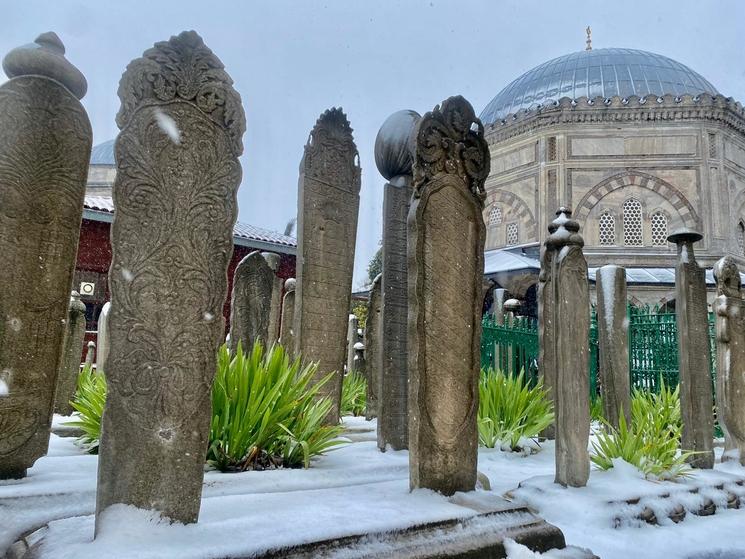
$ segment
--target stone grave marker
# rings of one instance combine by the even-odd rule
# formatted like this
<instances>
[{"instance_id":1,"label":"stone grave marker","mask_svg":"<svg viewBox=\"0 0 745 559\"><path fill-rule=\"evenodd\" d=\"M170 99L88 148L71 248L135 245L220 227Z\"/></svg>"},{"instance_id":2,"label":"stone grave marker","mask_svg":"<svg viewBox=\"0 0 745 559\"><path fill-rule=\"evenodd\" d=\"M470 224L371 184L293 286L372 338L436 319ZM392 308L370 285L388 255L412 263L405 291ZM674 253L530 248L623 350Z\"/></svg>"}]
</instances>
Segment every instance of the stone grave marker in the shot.
<instances>
[{"instance_id":1,"label":"stone grave marker","mask_svg":"<svg viewBox=\"0 0 745 559\"><path fill-rule=\"evenodd\" d=\"M96 341L97 339L97 348L96 371L105 373L105 362L108 355L110 341L109 340L109 332L108 325L111 303L107 301L102 307L98 320Z\"/></svg>"},{"instance_id":2,"label":"stone grave marker","mask_svg":"<svg viewBox=\"0 0 745 559\"><path fill-rule=\"evenodd\" d=\"M367 369L366 416L368 420L377 417L378 413L382 368L381 324L382 304L381 281L382 277L379 273L373 281L369 296L367 317L364 337L365 351L365 358Z\"/></svg>"},{"instance_id":3,"label":"stone grave marker","mask_svg":"<svg viewBox=\"0 0 745 559\"><path fill-rule=\"evenodd\" d=\"M240 341L244 352L249 353L252 349L255 341L260 340L268 350L270 343L269 333L271 309L275 276L268 262L257 250L246 255L236 267L234 274L231 302L230 325L230 350L235 352Z\"/></svg>"},{"instance_id":4,"label":"stone grave marker","mask_svg":"<svg viewBox=\"0 0 745 559\"><path fill-rule=\"evenodd\" d=\"M354 370L355 352L354 346L359 341L358 326L358 318L353 314L348 315L347 338L347 344L346 371L350 372Z\"/></svg>"},{"instance_id":5,"label":"stone grave marker","mask_svg":"<svg viewBox=\"0 0 745 559\"><path fill-rule=\"evenodd\" d=\"M283 298L281 314L281 329L280 342L288 355L293 356L295 343L293 330L294 326L295 302L295 296L296 282L295 278L288 278L284 284L284 289L285 293Z\"/></svg>"},{"instance_id":6,"label":"stone grave marker","mask_svg":"<svg viewBox=\"0 0 745 559\"><path fill-rule=\"evenodd\" d=\"M23 477L30 466L47 451L57 381L59 360L61 355L81 222L92 133L87 115L79 100L86 94L86 78L64 57L65 47L55 33L48 32L39 36L34 43L11 50L3 60L3 68L9 80L0 86L0 251L4 260L0 277L0 416L0 479Z\"/></svg>"},{"instance_id":7,"label":"stone grave marker","mask_svg":"<svg viewBox=\"0 0 745 559\"><path fill-rule=\"evenodd\" d=\"M86 306L80 299L80 294L72 290L68 310L63 347L59 362L54 412L63 415L70 415L73 411L70 401L75 397L78 376L80 372L81 359L86 328L86 321L85 316Z\"/></svg>"},{"instance_id":8,"label":"stone grave marker","mask_svg":"<svg viewBox=\"0 0 745 559\"><path fill-rule=\"evenodd\" d=\"M268 347L277 342L280 335L281 311L283 282L281 278L277 276L280 265L280 257L277 253L263 252L262 255L267 262L274 275L272 285L271 301L269 315L268 336L266 344Z\"/></svg>"},{"instance_id":9,"label":"stone grave marker","mask_svg":"<svg viewBox=\"0 0 745 559\"><path fill-rule=\"evenodd\" d=\"M210 392L216 369L216 353L224 334L223 308L227 291L227 272L233 248L233 229L237 213L236 195L241 178L240 157L245 123L241 100L220 60L192 30L158 43L129 64L119 83L121 107L116 119L120 130L115 146L117 170L113 193L116 210L111 231L113 257L109 274L111 309L109 320L110 346L105 372L108 386L99 457L96 516L97 530L105 509L119 503L160 512L166 518L187 524L198 519L211 412Z\"/></svg>"}]
</instances>

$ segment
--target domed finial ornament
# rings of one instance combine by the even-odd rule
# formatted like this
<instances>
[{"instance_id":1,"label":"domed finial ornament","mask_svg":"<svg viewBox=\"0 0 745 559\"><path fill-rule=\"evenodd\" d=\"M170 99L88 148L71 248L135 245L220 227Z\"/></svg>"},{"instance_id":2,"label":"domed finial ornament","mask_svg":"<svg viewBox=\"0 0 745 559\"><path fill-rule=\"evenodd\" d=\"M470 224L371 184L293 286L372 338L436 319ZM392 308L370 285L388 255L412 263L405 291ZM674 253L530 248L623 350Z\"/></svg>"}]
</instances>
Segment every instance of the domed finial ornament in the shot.
<instances>
[{"instance_id":1,"label":"domed finial ornament","mask_svg":"<svg viewBox=\"0 0 745 559\"><path fill-rule=\"evenodd\" d=\"M294 278L289 278L285 281L284 286L284 288L286 292L290 292L295 291L296 287L296 279Z\"/></svg>"},{"instance_id":2,"label":"domed finial ornament","mask_svg":"<svg viewBox=\"0 0 745 559\"><path fill-rule=\"evenodd\" d=\"M588 51L592 51L591 27L587 25L586 32L587 37L586 40L586 46L585 50Z\"/></svg>"},{"instance_id":3,"label":"domed finial ornament","mask_svg":"<svg viewBox=\"0 0 745 559\"><path fill-rule=\"evenodd\" d=\"M87 81L81 72L64 57L65 48L63 43L54 32L47 32L38 36L34 43L28 44L11 50L5 57L2 64L5 74L10 78L34 75L50 78L60 83L79 99L82 99L87 91Z\"/></svg>"},{"instance_id":4,"label":"domed finial ornament","mask_svg":"<svg viewBox=\"0 0 745 559\"><path fill-rule=\"evenodd\" d=\"M560 250L563 246L573 245L583 247L585 242L579 232L580 227L578 222L572 219L572 210L566 207L560 207L556 213L557 217L548 225L549 235L545 242L546 247L553 250Z\"/></svg>"},{"instance_id":5,"label":"domed finial ornament","mask_svg":"<svg viewBox=\"0 0 745 559\"><path fill-rule=\"evenodd\" d=\"M421 116L413 110L401 110L390 115L381 126L376 138L374 151L376 164L381 175L390 181L396 177L404 175L411 175L413 162L412 151L413 131Z\"/></svg>"}]
</instances>

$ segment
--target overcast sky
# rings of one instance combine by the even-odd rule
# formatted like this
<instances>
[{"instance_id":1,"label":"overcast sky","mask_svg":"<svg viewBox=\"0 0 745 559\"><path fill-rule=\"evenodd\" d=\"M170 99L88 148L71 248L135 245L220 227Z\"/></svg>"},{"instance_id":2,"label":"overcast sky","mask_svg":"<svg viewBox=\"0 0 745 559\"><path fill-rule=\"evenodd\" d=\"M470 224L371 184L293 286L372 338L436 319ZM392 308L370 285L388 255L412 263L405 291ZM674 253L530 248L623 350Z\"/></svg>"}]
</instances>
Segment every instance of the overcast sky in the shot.
<instances>
[{"instance_id":1,"label":"overcast sky","mask_svg":"<svg viewBox=\"0 0 745 559\"><path fill-rule=\"evenodd\" d=\"M86 76L90 87L83 101L93 125L95 144L114 138L118 131L113 120L120 104L116 94L119 79L127 63L155 43L187 29L195 29L224 63L242 97L247 119L242 184L239 193L240 221L280 231L296 212L298 166L308 134L319 114L331 106L342 106L351 121L362 164L362 186L354 286L365 280L367 264L381 237L382 178L375 167L373 149L376 132L389 113L409 108L424 113L449 95L463 94L479 112L508 83L530 68L558 56L585 48L585 26L593 27L593 47L632 47L666 55L697 70L724 94L745 102L745 1L709 1L537 2L531 1L425 0L211 1L111 0L69 1L1 0L0 53L33 40L39 33L53 29L67 46L67 56Z\"/></svg>"}]
</instances>

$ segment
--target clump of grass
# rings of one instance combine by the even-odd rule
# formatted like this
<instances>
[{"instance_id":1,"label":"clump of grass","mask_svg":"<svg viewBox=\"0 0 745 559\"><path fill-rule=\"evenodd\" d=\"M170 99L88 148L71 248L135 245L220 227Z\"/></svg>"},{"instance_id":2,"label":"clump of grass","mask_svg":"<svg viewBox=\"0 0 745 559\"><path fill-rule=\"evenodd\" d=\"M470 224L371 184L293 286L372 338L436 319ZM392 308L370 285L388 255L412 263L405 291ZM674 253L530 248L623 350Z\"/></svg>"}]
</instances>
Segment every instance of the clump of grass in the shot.
<instances>
[{"instance_id":1,"label":"clump of grass","mask_svg":"<svg viewBox=\"0 0 745 559\"><path fill-rule=\"evenodd\" d=\"M659 394L635 390L632 396L631 407L631 425L627 425L624 415L620 413L618 430L614 429L607 420L601 419L604 429L597 434L597 438L592 444L591 461L602 470L607 470L613 467L613 460L619 458L635 466L650 479L670 479L688 475L690 469L685 461L694 453L686 451L679 451L682 429L679 394L679 388L671 389L662 381Z\"/></svg>"},{"instance_id":2,"label":"clump of grass","mask_svg":"<svg viewBox=\"0 0 745 559\"><path fill-rule=\"evenodd\" d=\"M91 454L97 454L100 439L101 421L106 398L107 385L103 372L93 370L90 364L86 364L78 375L76 392L74 400L69 403L78 414L78 418L65 424L69 426L82 428L83 434L78 439L79 444Z\"/></svg>"},{"instance_id":3,"label":"clump of grass","mask_svg":"<svg viewBox=\"0 0 745 559\"><path fill-rule=\"evenodd\" d=\"M591 421L602 422L604 418L603 406L603 402L602 395L596 395L594 399L591 399L590 408L590 413Z\"/></svg>"},{"instance_id":4,"label":"clump of grass","mask_svg":"<svg viewBox=\"0 0 745 559\"><path fill-rule=\"evenodd\" d=\"M500 371L482 371L479 387L480 398L478 416L479 445L487 447L508 446L513 451L522 450L521 444L525 439L534 438L554 421L553 407L540 380L532 387L525 380L523 371L517 377L506 375Z\"/></svg>"},{"instance_id":5,"label":"clump of grass","mask_svg":"<svg viewBox=\"0 0 745 559\"><path fill-rule=\"evenodd\" d=\"M341 416L347 415L360 416L365 414L366 406L366 401L367 383L365 377L361 374L355 371L351 371L344 376L342 385L341 406Z\"/></svg>"}]
</instances>

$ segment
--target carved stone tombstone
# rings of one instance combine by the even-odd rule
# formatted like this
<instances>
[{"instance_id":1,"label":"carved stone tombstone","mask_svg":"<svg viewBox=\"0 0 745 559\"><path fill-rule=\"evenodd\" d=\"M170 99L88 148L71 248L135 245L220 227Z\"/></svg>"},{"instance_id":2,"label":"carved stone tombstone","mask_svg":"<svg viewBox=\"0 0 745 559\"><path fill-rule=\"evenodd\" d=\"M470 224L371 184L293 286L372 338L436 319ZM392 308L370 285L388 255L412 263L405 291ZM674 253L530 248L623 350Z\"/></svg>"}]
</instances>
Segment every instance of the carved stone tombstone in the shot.
<instances>
[{"instance_id":1,"label":"carved stone tombstone","mask_svg":"<svg viewBox=\"0 0 745 559\"><path fill-rule=\"evenodd\" d=\"M267 262L274 275L272 285L272 290L269 314L268 336L266 340L266 346L268 347L278 341L280 334L281 310L282 300L282 291L283 283L282 279L277 276L280 264L280 257L277 253L265 252L261 254Z\"/></svg>"},{"instance_id":2,"label":"carved stone tombstone","mask_svg":"<svg viewBox=\"0 0 745 559\"><path fill-rule=\"evenodd\" d=\"M96 343L92 340L87 343L86 358L85 356L84 366L88 367L92 367L95 361L96 353Z\"/></svg>"},{"instance_id":3,"label":"carved stone tombstone","mask_svg":"<svg viewBox=\"0 0 745 559\"><path fill-rule=\"evenodd\" d=\"M490 158L482 124L476 117L472 107L462 96L448 98L416 124L413 187L413 198L408 218L409 366L410 488L428 488L449 495L457 491L469 491L475 489L478 443L477 422L485 229L483 218L484 182L489 172Z\"/></svg>"},{"instance_id":4,"label":"carved stone tombstone","mask_svg":"<svg viewBox=\"0 0 745 559\"><path fill-rule=\"evenodd\" d=\"M286 352L292 357L295 345L293 328L294 328L295 300L295 296L296 282L295 278L288 278L284 284L285 293L283 298L281 316L281 330L280 341Z\"/></svg>"},{"instance_id":5,"label":"carved stone tombstone","mask_svg":"<svg viewBox=\"0 0 745 559\"><path fill-rule=\"evenodd\" d=\"M676 267L676 311L681 412L683 426L681 441L681 449L696 452L687 460L691 466L699 468L713 468L714 461L713 442L713 402L708 325L708 311L704 269L699 267L695 259L693 243L702 239L702 234L689 230L681 230L669 235L668 241L677 244L678 260Z\"/></svg>"},{"instance_id":6,"label":"carved stone tombstone","mask_svg":"<svg viewBox=\"0 0 745 559\"><path fill-rule=\"evenodd\" d=\"M360 176L359 158L349 122L341 109L333 108L323 113L312 130L301 161L298 188L298 243L295 326L296 355L301 354L304 360L318 362L317 381L332 372L336 373L330 382L326 383L320 393L332 399L332 409L326 421L333 424L338 423L345 355L347 322L350 305L359 204Z\"/></svg>"},{"instance_id":7,"label":"carved stone tombstone","mask_svg":"<svg viewBox=\"0 0 745 559\"><path fill-rule=\"evenodd\" d=\"M0 396L0 479L23 477L28 467L47 452L57 378L57 367L62 348L78 242L92 136L89 120L79 100L86 92L85 77L64 58L64 46L54 33L45 33L37 38L35 43L12 50L3 60L3 68L9 80L0 87L0 251L3 261L0 283L0 379L7 388L7 394Z\"/></svg>"},{"instance_id":8,"label":"carved stone tombstone","mask_svg":"<svg viewBox=\"0 0 745 559\"><path fill-rule=\"evenodd\" d=\"M381 290L383 294L382 299L380 342L382 359L380 377L378 420L378 446L383 451L388 444L395 450L408 449L408 337L407 226L407 220L412 192L412 133L421 116L412 110L401 110L390 115L382 125L377 135L375 145L375 160L379 171L388 181L384 186Z\"/></svg>"},{"instance_id":9,"label":"carved stone tombstone","mask_svg":"<svg viewBox=\"0 0 745 559\"><path fill-rule=\"evenodd\" d=\"M621 266L607 265L599 268L596 273L597 311L599 362L599 374L603 406L604 416L611 425L618 429L620 416L622 412L627 426L631 425L630 377L629 364L626 270Z\"/></svg>"},{"instance_id":10,"label":"carved stone tombstone","mask_svg":"<svg viewBox=\"0 0 745 559\"><path fill-rule=\"evenodd\" d=\"M240 98L221 62L194 31L189 31L159 43L129 64L120 82L119 93L122 105L116 119L121 131L115 143L117 173L113 191L116 212L111 232L113 255L109 276L111 311L109 320L110 348L105 370L108 386L99 456L96 522L107 508L118 503L156 510L168 518L185 523L197 521L211 414L210 391L216 367L216 353L224 334L223 307L227 290L227 271L233 248L232 233L237 213L236 196L241 177L240 156L245 122Z\"/></svg>"},{"instance_id":11,"label":"carved stone tombstone","mask_svg":"<svg viewBox=\"0 0 745 559\"><path fill-rule=\"evenodd\" d=\"M74 399L77 386L77 381L80 370L82 352L86 326L85 314L86 306L80 299L80 294L73 290L70 299L65 329L64 343L59 362L54 412L64 415L70 415L73 411L70 401Z\"/></svg>"},{"instance_id":12,"label":"carved stone tombstone","mask_svg":"<svg viewBox=\"0 0 745 559\"><path fill-rule=\"evenodd\" d=\"M506 298L506 290L502 288L496 288L493 292L493 306L492 310L495 323L499 325L504 325L504 305Z\"/></svg>"},{"instance_id":13,"label":"carved stone tombstone","mask_svg":"<svg viewBox=\"0 0 745 559\"><path fill-rule=\"evenodd\" d=\"M97 349L96 368L97 372L106 372L105 363L108 355L110 343L109 334L109 329L108 325L111 306L111 302L106 302L102 307L97 324L97 334L96 338L97 342Z\"/></svg>"},{"instance_id":14,"label":"carved stone tombstone","mask_svg":"<svg viewBox=\"0 0 745 559\"><path fill-rule=\"evenodd\" d=\"M571 218L571 210L561 207L557 212L557 217L548 227L550 234L544 243L539 278L538 302L539 306L539 368L554 405L555 419L556 461L555 482L565 486L581 487L586 485L590 470L588 447L590 426L589 393L589 341L590 309L587 264L582 251L584 242L579 232L579 224Z\"/></svg>"},{"instance_id":15,"label":"carved stone tombstone","mask_svg":"<svg viewBox=\"0 0 745 559\"><path fill-rule=\"evenodd\" d=\"M374 280L370 291L365 331L365 356L367 371L366 410L366 419L371 419L378 416L378 409L380 393L383 355L382 356L381 335L382 302L381 283L382 276L379 274Z\"/></svg>"},{"instance_id":16,"label":"carved stone tombstone","mask_svg":"<svg viewBox=\"0 0 745 559\"><path fill-rule=\"evenodd\" d=\"M726 448L722 460L737 459L745 466L745 301L742 296L741 279L737 264L732 257L726 256L716 263L713 271L717 286L717 297L715 301L716 327L717 385L716 392L717 416L725 436Z\"/></svg>"},{"instance_id":17,"label":"carved stone tombstone","mask_svg":"<svg viewBox=\"0 0 745 559\"><path fill-rule=\"evenodd\" d=\"M354 346L359 341L358 326L358 318L353 314L348 315L347 337L347 343L346 347L347 351L346 364L346 369L348 373L354 370L355 352Z\"/></svg>"},{"instance_id":18,"label":"carved stone tombstone","mask_svg":"<svg viewBox=\"0 0 745 559\"><path fill-rule=\"evenodd\" d=\"M250 253L241 260L235 269L231 299L230 328L230 350L235 352L240 341L244 353L251 351L255 341L259 340L269 347L269 332L272 297L275 275L265 258L257 250Z\"/></svg>"}]
</instances>

